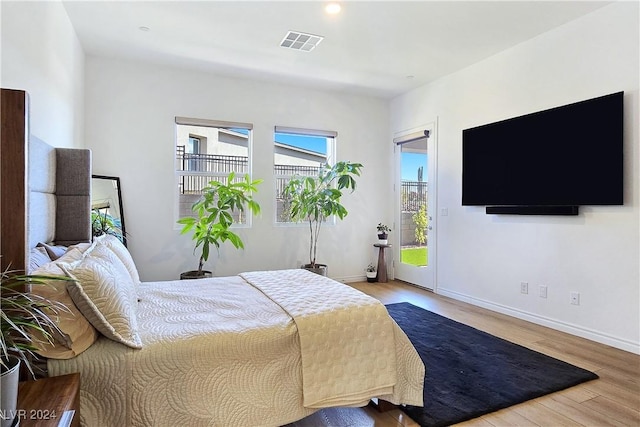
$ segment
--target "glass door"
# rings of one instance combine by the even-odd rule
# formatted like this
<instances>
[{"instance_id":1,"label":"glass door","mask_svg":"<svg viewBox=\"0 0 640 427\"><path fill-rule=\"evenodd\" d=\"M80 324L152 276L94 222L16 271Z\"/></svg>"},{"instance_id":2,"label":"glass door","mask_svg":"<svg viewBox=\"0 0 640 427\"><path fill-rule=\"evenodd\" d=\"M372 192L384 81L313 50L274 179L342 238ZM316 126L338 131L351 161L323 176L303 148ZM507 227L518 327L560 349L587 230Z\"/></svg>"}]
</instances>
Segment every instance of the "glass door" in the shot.
<instances>
[{"instance_id":1,"label":"glass door","mask_svg":"<svg viewBox=\"0 0 640 427\"><path fill-rule=\"evenodd\" d=\"M433 214L435 207L435 155L434 151L435 125L423 127L419 130L397 135L394 139L397 170L396 194L395 261L394 266L395 278L429 289L433 289L435 280L435 236Z\"/></svg>"}]
</instances>

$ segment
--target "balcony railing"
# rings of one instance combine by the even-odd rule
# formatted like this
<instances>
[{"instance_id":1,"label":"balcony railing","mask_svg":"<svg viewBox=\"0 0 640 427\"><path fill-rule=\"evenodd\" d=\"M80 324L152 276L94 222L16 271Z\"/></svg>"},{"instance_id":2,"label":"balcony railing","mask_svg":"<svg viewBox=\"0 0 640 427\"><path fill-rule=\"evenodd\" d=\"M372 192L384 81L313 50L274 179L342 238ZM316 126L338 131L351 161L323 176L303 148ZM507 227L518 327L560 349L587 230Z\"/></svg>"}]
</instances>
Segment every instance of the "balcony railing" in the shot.
<instances>
[{"instance_id":1,"label":"balcony railing","mask_svg":"<svg viewBox=\"0 0 640 427\"><path fill-rule=\"evenodd\" d=\"M184 146L178 146L177 150L178 170L185 171L220 173L226 173L234 171L239 174L245 174L248 170L248 158L245 156L239 156L208 154L200 154L184 153Z\"/></svg>"},{"instance_id":2,"label":"balcony railing","mask_svg":"<svg viewBox=\"0 0 640 427\"><path fill-rule=\"evenodd\" d=\"M292 176L296 175L303 176L315 176L319 174L320 167L311 166L291 165L274 165L274 173L277 175L281 175Z\"/></svg>"},{"instance_id":3,"label":"balcony railing","mask_svg":"<svg viewBox=\"0 0 640 427\"><path fill-rule=\"evenodd\" d=\"M278 202L283 202L283 197L282 197L284 189L291 177L298 176L317 176L321 166L316 167L312 166L284 165L274 165L274 173L276 176L275 182L276 186L276 198Z\"/></svg>"},{"instance_id":4,"label":"balcony railing","mask_svg":"<svg viewBox=\"0 0 640 427\"><path fill-rule=\"evenodd\" d=\"M179 184L180 194L200 194L202 189L216 176L225 176L234 170L240 180L244 174L248 173L248 158L245 156L238 156L207 154L193 154L184 152L184 146L176 147L177 165L179 171L190 172L194 172L194 174L185 174L181 175Z\"/></svg>"},{"instance_id":5,"label":"balcony railing","mask_svg":"<svg viewBox=\"0 0 640 427\"><path fill-rule=\"evenodd\" d=\"M185 174L180 177L180 194L200 194L202 188L206 186L212 178L212 175L225 175L234 170L239 177L248 172L248 158L244 156L237 156L206 154L193 154L184 152L184 146L177 146L176 152L179 171L190 172L197 172L193 175ZM422 181L401 181L401 192L402 212L417 212L423 204L427 204L427 183ZM296 175L303 176L316 176L321 167L296 165L274 165L274 169L276 189L276 197L278 201L282 201L282 192L289 178Z\"/></svg>"},{"instance_id":6,"label":"balcony railing","mask_svg":"<svg viewBox=\"0 0 640 427\"><path fill-rule=\"evenodd\" d=\"M401 181L401 192L402 212L415 212L419 211L420 207L427 204L427 183L423 181Z\"/></svg>"}]
</instances>

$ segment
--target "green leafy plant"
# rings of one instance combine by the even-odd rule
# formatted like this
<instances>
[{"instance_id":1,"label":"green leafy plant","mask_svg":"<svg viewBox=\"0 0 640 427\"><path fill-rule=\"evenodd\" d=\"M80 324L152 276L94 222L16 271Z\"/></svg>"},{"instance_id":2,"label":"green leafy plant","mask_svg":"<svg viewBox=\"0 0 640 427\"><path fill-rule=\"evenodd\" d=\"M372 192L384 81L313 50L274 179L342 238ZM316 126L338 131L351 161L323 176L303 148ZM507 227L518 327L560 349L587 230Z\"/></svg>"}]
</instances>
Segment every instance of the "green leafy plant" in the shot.
<instances>
[{"instance_id":1,"label":"green leafy plant","mask_svg":"<svg viewBox=\"0 0 640 427\"><path fill-rule=\"evenodd\" d=\"M351 192L355 191L356 185L355 176L360 176L360 171L363 166L362 164L343 161L331 166L326 164L319 168L318 175L311 177L294 177L285 186L283 194L289 205L290 219L295 222L307 221L309 225L310 235L309 262L308 267L316 268L317 245L321 227L325 220L333 215L342 220L348 213L346 208L341 204L342 190L351 188Z\"/></svg>"},{"instance_id":2,"label":"green leafy plant","mask_svg":"<svg viewBox=\"0 0 640 427\"><path fill-rule=\"evenodd\" d=\"M387 225L380 223L376 226L378 233L387 233L391 231L391 227L390 229Z\"/></svg>"},{"instance_id":3,"label":"green leafy plant","mask_svg":"<svg viewBox=\"0 0 640 427\"><path fill-rule=\"evenodd\" d=\"M202 275L204 263L209 259L210 248L213 244L218 250L222 242L229 241L237 249L245 247L239 235L229 230L234 222L233 212L244 212L245 208L256 214L260 214L260 205L253 200L253 193L257 192L257 187L263 180L250 180L249 175L245 175L242 181L234 182L235 174L231 171L225 182L217 181L210 181L208 185L202 189L202 197L191 208L197 217L184 217L177 221L182 227L181 234L192 232L192 237L195 242L194 252L201 246L201 252L198 267L198 275Z\"/></svg>"},{"instance_id":4,"label":"green leafy plant","mask_svg":"<svg viewBox=\"0 0 640 427\"><path fill-rule=\"evenodd\" d=\"M44 282L50 280L71 280L66 277L52 276L25 275L15 271L6 270L2 272L0 287L1 345L0 364L3 371L9 367L8 362L9 355L14 355L22 361L27 367L33 377L34 373L31 363L31 358L36 357L37 344L46 342L53 343L53 333L62 334L56 323L57 315L60 311L69 311L64 305L58 302L51 301L36 294L25 292L30 286L50 286Z\"/></svg>"},{"instance_id":5,"label":"green leafy plant","mask_svg":"<svg viewBox=\"0 0 640 427\"><path fill-rule=\"evenodd\" d=\"M422 244L426 244L426 233L428 225L428 218L426 210L426 205L422 204L417 212L412 215L412 219L415 225L415 238L417 243Z\"/></svg>"},{"instance_id":6,"label":"green leafy plant","mask_svg":"<svg viewBox=\"0 0 640 427\"><path fill-rule=\"evenodd\" d=\"M121 231L121 227L119 221L114 218L110 215L97 209L92 209L91 214L92 236L95 237L106 234L113 235L123 241L123 235Z\"/></svg>"}]
</instances>

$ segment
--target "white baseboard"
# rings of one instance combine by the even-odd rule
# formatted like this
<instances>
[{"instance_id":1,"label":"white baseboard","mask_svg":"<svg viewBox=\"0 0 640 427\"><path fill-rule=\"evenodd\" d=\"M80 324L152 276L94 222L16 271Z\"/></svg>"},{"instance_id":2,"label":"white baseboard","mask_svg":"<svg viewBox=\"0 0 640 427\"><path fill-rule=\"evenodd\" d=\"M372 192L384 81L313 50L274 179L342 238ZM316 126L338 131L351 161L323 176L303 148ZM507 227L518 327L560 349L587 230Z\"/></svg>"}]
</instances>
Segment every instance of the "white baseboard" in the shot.
<instances>
[{"instance_id":1,"label":"white baseboard","mask_svg":"<svg viewBox=\"0 0 640 427\"><path fill-rule=\"evenodd\" d=\"M367 281L366 275L357 275L353 276L347 276L332 278L335 280L344 283L350 283Z\"/></svg>"},{"instance_id":2,"label":"white baseboard","mask_svg":"<svg viewBox=\"0 0 640 427\"><path fill-rule=\"evenodd\" d=\"M640 355L640 342L634 342L609 335L593 330L561 321L505 306L481 299L457 292L438 287L436 293L447 297L517 318L594 341Z\"/></svg>"}]
</instances>

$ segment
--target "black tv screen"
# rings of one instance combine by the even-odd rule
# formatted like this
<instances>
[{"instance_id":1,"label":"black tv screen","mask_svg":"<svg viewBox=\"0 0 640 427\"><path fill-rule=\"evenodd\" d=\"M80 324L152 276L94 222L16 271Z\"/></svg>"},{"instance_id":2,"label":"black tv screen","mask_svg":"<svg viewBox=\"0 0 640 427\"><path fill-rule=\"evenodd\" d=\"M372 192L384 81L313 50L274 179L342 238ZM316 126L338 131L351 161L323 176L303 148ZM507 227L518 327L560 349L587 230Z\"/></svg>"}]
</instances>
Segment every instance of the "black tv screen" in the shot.
<instances>
[{"instance_id":1,"label":"black tv screen","mask_svg":"<svg viewBox=\"0 0 640 427\"><path fill-rule=\"evenodd\" d=\"M463 130L462 189L462 205L507 206L569 206L592 205L623 205L623 91L595 98L485 125Z\"/></svg>"}]
</instances>

